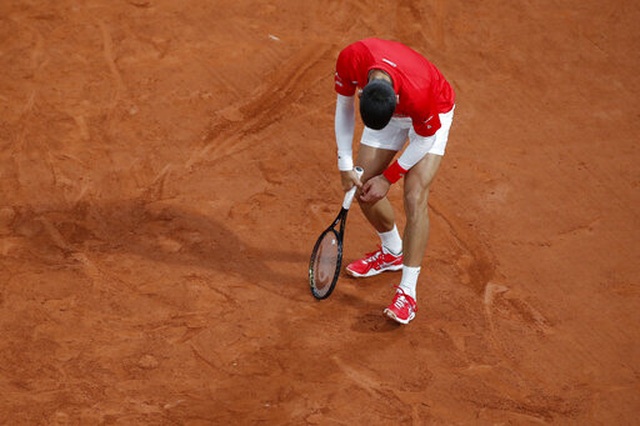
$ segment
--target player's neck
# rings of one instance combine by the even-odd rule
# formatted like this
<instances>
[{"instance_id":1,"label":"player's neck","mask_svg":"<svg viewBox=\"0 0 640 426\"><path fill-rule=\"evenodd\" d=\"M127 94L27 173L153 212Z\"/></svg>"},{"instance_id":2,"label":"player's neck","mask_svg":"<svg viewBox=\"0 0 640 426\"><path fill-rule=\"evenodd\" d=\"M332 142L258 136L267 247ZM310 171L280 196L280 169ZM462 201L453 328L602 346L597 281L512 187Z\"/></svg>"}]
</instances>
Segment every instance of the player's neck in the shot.
<instances>
[{"instance_id":1,"label":"player's neck","mask_svg":"<svg viewBox=\"0 0 640 426\"><path fill-rule=\"evenodd\" d=\"M390 83L393 83L391 78L389 74L384 71L378 69L374 69L370 71L368 80L369 82L376 79L381 79L386 81Z\"/></svg>"}]
</instances>

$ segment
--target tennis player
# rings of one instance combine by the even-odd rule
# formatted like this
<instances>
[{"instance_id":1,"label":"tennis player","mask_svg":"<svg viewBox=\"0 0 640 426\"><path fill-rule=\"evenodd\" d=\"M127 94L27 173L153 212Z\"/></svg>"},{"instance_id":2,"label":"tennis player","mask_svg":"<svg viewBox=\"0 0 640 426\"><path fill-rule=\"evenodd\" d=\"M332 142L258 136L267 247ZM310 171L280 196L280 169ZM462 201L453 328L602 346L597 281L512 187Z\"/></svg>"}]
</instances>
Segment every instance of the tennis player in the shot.
<instances>
[{"instance_id":1,"label":"tennis player","mask_svg":"<svg viewBox=\"0 0 640 426\"><path fill-rule=\"evenodd\" d=\"M386 271L402 271L401 279L391 303L384 311L385 315L402 324L407 324L416 316L416 287L429 236L428 198L430 186L437 172L446 147L455 107L455 97L453 89L437 68L419 53L401 43L369 37L349 45L340 52L336 63L335 86L337 97L335 116L335 129L339 169L343 188L345 192L355 185L359 186L357 200L365 216L381 238L379 248L346 266L347 272L355 277L370 277ZM387 197L389 188L404 178L404 204L406 224L402 237L397 227L393 208ZM354 174L353 143L355 124L356 94L359 98L359 112L365 127L362 134L355 164L363 167L365 171L361 179Z\"/></svg>"}]
</instances>

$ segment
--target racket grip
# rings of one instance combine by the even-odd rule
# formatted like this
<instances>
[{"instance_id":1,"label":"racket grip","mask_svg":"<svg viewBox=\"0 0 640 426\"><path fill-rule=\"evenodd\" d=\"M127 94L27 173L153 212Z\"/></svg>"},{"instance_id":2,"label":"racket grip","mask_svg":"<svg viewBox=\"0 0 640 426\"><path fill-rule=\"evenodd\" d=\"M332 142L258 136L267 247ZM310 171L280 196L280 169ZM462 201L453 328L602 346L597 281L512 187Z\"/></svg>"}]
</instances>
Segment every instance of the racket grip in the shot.
<instances>
[{"instance_id":1,"label":"racket grip","mask_svg":"<svg viewBox=\"0 0 640 426\"><path fill-rule=\"evenodd\" d=\"M357 189L358 188L354 185L350 190L346 192L342 206L343 209L348 210L350 207L353 201L354 196ZM364 172L363 168L359 166L354 167L354 171L358 177L359 178L361 177Z\"/></svg>"}]
</instances>

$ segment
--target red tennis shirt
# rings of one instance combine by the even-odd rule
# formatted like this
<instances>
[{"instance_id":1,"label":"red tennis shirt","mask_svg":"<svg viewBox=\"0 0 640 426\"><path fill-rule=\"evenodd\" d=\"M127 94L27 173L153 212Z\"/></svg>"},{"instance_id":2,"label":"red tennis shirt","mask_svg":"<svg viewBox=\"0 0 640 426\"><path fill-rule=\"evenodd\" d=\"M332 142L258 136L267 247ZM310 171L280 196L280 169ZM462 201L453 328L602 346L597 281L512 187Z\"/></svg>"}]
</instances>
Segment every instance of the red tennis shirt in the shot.
<instances>
[{"instance_id":1,"label":"red tennis shirt","mask_svg":"<svg viewBox=\"0 0 640 426\"><path fill-rule=\"evenodd\" d=\"M367 84L369 72L374 69L385 71L391 77L398 100L394 116L406 116L411 118L414 129L419 136L432 136L441 126L438 114L448 112L454 107L455 97L453 89L438 69L418 52L398 42L372 38L368 38L349 45L340 52L336 63L335 84L336 93L346 96L353 96L358 87L362 88Z\"/></svg>"}]
</instances>

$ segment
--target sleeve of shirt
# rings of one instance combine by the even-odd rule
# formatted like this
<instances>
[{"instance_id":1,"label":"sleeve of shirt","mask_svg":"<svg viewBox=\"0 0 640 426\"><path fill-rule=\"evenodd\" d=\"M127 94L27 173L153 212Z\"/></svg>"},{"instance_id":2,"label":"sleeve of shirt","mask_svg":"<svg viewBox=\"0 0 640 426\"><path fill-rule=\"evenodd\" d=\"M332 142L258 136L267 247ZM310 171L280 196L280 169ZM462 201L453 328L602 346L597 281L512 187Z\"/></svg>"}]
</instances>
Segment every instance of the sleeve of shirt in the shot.
<instances>
[{"instance_id":1,"label":"sleeve of shirt","mask_svg":"<svg viewBox=\"0 0 640 426\"><path fill-rule=\"evenodd\" d=\"M439 118L439 114L434 112L426 116L427 117L412 118L414 125L414 129L416 133L420 136L424 137L428 137L433 136L436 132L441 126L441 123Z\"/></svg>"},{"instance_id":2,"label":"sleeve of shirt","mask_svg":"<svg viewBox=\"0 0 640 426\"><path fill-rule=\"evenodd\" d=\"M353 96L348 97L338 94L336 102L335 121L335 132L337 148L338 162L338 167L340 171L353 170L353 155L352 150L355 125L355 105Z\"/></svg>"},{"instance_id":3,"label":"sleeve of shirt","mask_svg":"<svg viewBox=\"0 0 640 426\"><path fill-rule=\"evenodd\" d=\"M339 55L336 63L335 80L335 90L338 94L349 97L354 95L356 90L356 85L352 82L356 79L354 77L353 79L354 67L352 55L349 46L339 53Z\"/></svg>"},{"instance_id":4,"label":"sleeve of shirt","mask_svg":"<svg viewBox=\"0 0 640 426\"><path fill-rule=\"evenodd\" d=\"M418 112L411 115L413 127L416 133L420 136L426 137L434 135L441 126L441 124L434 95L427 95L421 97L417 104L413 106L413 110Z\"/></svg>"}]
</instances>

